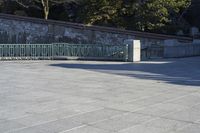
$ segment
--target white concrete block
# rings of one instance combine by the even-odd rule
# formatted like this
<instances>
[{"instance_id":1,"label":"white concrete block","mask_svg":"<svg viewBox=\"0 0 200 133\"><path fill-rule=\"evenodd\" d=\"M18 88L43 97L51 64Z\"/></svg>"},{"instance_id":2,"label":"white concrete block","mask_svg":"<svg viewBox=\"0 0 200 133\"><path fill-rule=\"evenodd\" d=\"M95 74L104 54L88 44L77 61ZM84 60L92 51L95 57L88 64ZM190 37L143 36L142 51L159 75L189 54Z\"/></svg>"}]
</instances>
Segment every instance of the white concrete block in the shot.
<instances>
[{"instance_id":1,"label":"white concrete block","mask_svg":"<svg viewBox=\"0 0 200 133\"><path fill-rule=\"evenodd\" d=\"M124 43L128 45L128 61L131 62L136 62L141 61L141 44L140 40L138 40L128 39L127 41L126 39Z\"/></svg>"}]
</instances>

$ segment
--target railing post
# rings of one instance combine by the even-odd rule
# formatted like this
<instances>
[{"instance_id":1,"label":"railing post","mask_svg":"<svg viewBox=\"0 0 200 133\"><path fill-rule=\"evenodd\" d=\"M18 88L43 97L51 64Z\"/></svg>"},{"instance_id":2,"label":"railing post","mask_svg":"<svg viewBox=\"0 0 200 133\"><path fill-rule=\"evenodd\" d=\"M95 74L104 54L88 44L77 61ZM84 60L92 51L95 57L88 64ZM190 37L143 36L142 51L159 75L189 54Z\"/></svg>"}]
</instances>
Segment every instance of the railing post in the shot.
<instances>
[{"instance_id":1,"label":"railing post","mask_svg":"<svg viewBox=\"0 0 200 133\"><path fill-rule=\"evenodd\" d=\"M128 62L128 46L130 45L126 44L125 45L125 62Z\"/></svg>"},{"instance_id":2,"label":"railing post","mask_svg":"<svg viewBox=\"0 0 200 133\"><path fill-rule=\"evenodd\" d=\"M140 40L128 39L129 40L125 40L124 43L126 45L128 45L128 61L131 62L137 62L141 61L141 45Z\"/></svg>"},{"instance_id":3,"label":"railing post","mask_svg":"<svg viewBox=\"0 0 200 133\"><path fill-rule=\"evenodd\" d=\"M54 43L52 43L50 44L51 52L51 60L54 60Z\"/></svg>"}]
</instances>

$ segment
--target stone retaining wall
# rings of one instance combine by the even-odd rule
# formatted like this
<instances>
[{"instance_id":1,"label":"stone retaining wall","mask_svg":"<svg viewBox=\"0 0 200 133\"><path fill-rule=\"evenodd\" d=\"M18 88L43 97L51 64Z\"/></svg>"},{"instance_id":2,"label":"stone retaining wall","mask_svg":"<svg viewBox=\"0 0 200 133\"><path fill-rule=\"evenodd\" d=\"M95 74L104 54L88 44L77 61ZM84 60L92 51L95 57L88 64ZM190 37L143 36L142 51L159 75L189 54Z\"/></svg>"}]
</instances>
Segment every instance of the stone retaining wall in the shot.
<instances>
[{"instance_id":1,"label":"stone retaining wall","mask_svg":"<svg viewBox=\"0 0 200 133\"><path fill-rule=\"evenodd\" d=\"M46 43L59 42L76 43L80 43L103 44L107 44L118 45L123 44L124 40L129 39L137 39L141 40L142 48L148 46L155 44L162 45L166 39L177 39L183 42L187 42L192 41L192 38L188 37L169 36L169 35L156 34L141 32L131 31L105 27L95 26L88 26L81 24L77 24L65 22L49 20L38 19L34 18L22 17L11 15L4 14L0 14L0 43Z\"/></svg>"}]
</instances>

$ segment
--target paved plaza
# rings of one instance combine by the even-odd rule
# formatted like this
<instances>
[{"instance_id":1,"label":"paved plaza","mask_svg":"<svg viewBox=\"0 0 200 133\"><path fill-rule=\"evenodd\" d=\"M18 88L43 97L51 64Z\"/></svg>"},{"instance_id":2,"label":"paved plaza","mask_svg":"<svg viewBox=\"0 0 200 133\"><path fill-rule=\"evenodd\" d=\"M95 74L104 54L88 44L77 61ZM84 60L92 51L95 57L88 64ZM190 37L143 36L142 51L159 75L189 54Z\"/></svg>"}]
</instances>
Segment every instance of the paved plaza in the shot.
<instances>
[{"instance_id":1,"label":"paved plaza","mask_svg":"<svg viewBox=\"0 0 200 133\"><path fill-rule=\"evenodd\" d=\"M200 57L192 57L194 58L173 59L146 61L138 63L116 62L77 61L0 61L0 133L200 133Z\"/></svg>"}]
</instances>

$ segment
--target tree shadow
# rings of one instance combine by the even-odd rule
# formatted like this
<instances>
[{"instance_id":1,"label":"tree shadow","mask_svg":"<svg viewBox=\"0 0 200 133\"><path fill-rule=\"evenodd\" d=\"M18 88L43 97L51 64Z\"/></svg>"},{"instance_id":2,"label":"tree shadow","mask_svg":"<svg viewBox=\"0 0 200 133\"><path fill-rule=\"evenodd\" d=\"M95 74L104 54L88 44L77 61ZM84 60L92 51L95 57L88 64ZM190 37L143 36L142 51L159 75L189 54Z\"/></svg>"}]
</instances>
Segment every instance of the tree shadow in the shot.
<instances>
[{"instance_id":1,"label":"tree shadow","mask_svg":"<svg viewBox=\"0 0 200 133\"><path fill-rule=\"evenodd\" d=\"M190 58L163 60L145 62L137 63L115 63L111 62L101 63L89 62L88 64L82 63L79 64L69 63L68 62L59 64L51 64L50 66L66 68L79 69L84 69L86 70L99 72L118 75L124 76L133 77L140 79L146 79L162 81L172 84L182 85L193 86L200 86L200 57L195 57L197 58Z\"/></svg>"}]
</instances>

